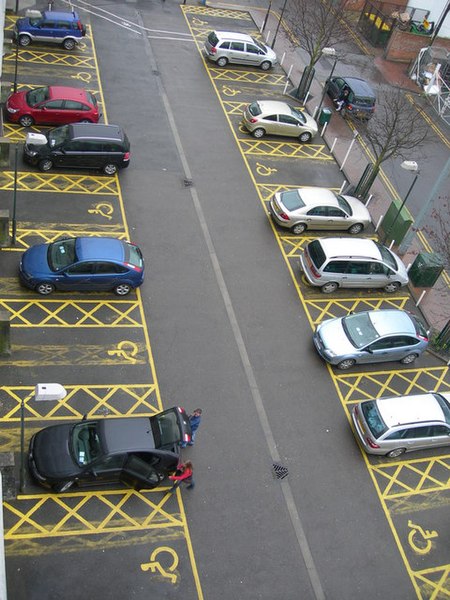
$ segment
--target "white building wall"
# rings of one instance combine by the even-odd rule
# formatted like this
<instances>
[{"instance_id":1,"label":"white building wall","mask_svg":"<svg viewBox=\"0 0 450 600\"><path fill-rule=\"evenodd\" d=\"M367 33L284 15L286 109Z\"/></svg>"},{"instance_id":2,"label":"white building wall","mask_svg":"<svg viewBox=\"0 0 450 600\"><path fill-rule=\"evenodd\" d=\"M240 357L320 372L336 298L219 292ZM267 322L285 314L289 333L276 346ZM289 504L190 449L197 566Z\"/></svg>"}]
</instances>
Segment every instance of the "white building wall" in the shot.
<instances>
[{"instance_id":1,"label":"white building wall","mask_svg":"<svg viewBox=\"0 0 450 600\"><path fill-rule=\"evenodd\" d=\"M431 22L437 23L449 3L449 0L409 0L408 7L415 8L420 8L424 10L430 11L430 15L427 19ZM441 37L450 38L450 13L448 13L440 29L438 36Z\"/></svg>"}]
</instances>

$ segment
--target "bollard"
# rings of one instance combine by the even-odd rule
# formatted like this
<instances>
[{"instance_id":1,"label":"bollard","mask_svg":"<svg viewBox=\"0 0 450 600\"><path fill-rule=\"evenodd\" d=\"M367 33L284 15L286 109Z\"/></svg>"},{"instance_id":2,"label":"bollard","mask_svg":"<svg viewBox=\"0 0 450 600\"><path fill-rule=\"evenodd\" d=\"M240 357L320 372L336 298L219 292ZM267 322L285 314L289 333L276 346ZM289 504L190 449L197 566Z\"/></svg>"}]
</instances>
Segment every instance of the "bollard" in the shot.
<instances>
[{"instance_id":1,"label":"bollard","mask_svg":"<svg viewBox=\"0 0 450 600\"><path fill-rule=\"evenodd\" d=\"M9 226L9 210L0 210L0 247L6 247L10 245Z\"/></svg>"},{"instance_id":2,"label":"bollard","mask_svg":"<svg viewBox=\"0 0 450 600\"><path fill-rule=\"evenodd\" d=\"M8 356L11 354L10 337L10 313L1 309L0 314L0 356Z\"/></svg>"},{"instance_id":3,"label":"bollard","mask_svg":"<svg viewBox=\"0 0 450 600\"><path fill-rule=\"evenodd\" d=\"M9 168L10 164L10 150L11 142L8 138L0 137L0 168Z\"/></svg>"}]
</instances>

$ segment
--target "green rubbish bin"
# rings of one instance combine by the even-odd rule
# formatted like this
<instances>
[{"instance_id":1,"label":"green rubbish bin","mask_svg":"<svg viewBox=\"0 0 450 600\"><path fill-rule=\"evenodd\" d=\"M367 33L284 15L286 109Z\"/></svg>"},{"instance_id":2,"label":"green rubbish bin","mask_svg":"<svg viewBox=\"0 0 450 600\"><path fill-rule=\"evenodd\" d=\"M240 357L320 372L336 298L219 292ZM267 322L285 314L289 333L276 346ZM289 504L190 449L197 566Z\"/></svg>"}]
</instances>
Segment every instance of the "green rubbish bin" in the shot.
<instances>
[{"instance_id":1,"label":"green rubbish bin","mask_svg":"<svg viewBox=\"0 0 450 600\"><path fill-rule=\"evenodd\" d=\"M442 272L444 267L441 258L436 253L419 253L409 271L409 277L412 285L416 287L431 288L436 282Z\"/></svg>"},{"instance_id":2,"label":"green rubbish bin","mask_svg":"<svg viewBox=\"0 0 450 600\"><path fill-rule=\"evenodd\" d=\"M331 110L327 108L323 108L320 113L319 118L319 124L323 126L327 123L329 123L331 119L332 112Z\"/></svg>"}]
</instances>

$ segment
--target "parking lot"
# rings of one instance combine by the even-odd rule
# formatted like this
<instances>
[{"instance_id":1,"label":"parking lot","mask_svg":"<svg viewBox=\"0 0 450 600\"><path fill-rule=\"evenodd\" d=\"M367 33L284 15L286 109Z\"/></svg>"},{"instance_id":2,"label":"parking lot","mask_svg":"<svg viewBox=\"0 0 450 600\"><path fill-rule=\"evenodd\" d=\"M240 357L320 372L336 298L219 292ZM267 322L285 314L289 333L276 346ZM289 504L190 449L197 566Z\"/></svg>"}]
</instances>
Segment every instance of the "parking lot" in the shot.
<instances>
[{"instance_id":1,"label":"parking lot","mask_svg":"<svg viewBox=\"0 0 450 600\"><path fill-rule=\"evenodd\" d=\"M43 425L81 419L83 415L136 416L152 414L173 403L203 404L210 416L202 433L206 457L195 447L195 461L205 474L195 492L203 505L196 507L194 494L186 501L184 492L169 497L166 487L140 492L125 489L47 494L26 477L25 492L3 502L8 579L16 599L28 598L32 580L35 599L86 595L79 573L88 573L89 593L104 593L104 582L115 572L110 597L162 597L213 598L242 567L246 540L253 549L261 543L261 559L249 553L246 589L292 599L298 591L313 598L299 553L282 551L298 547L285 514L285 500L271 482L268 430L261 427L263 411L253 406L236 332L239 327L282 461L290 468L293 492L319 572L329 597L345 597L347 583L335 580L342 567L333 562L323 541L328 527L334 553L350 550L365 562L364 540L353 540L349 518L356 506L338 506L330 512L337 489L345 499L346 465L336 470L330 454L322 416L303 412L317 388L330 404L332 446L352 459L356 480L346 489L349 497L360 487L366 510L354 518L370 532L391 532L374 542L377 552L386 547L385 561L394 557L395 566L385 582L420 598L444 598L448 592L448 501L449 453L444 449L390 459L369 457L357 451L350 433L349 412L355 403L371 397L450 390L448 368L428 352L411 368L391 363L341 372L319 362L311 343L312 330L324 319L356 311L386 308L416 309L406 289L392 295L381 292L341 290L329 296L307 285L299 270L299 253L316 232L296 236L275 226L267 213L267 203L275 192L305 186L323 186L338 191L344 178L319 135L309 145L281 138L255 139L239 125L244 106L257 98L283 99L286 77L280 65L268 72L242 67L219 68L201 58L204 35L213 29L258 32L248 12L182 5L185 26L194 42L182 41L182 65L193 53L192 87L185 85L186 103L177 95L176 76L185 84L187 77L158 40L152 42L138 97L158 65L165 97L156 105L157 86L152 80L151 110L171 103L204 211L189 206L190 181L181 184L183 153L163 136L167 114L150 131L161 150L149 159L139 116L131 112L123 118L135 141L136 155L127 172L111 178L94 173L54 172L44 174L20 164L17 175L18 221L16 246L2 251L1 305L10 315L13 353L1 362L2 451L19 452L21 404L25 406L26 440ZM111 236L138 242L147 252L150 267L146 285L124 298L102 293L72 293L43 298L20 287L16 274L20 253L33 244L79 235ZM34 47L20 51L21 90L51 81L67 85L78 83L97 95L105 123L112 112L115 123L126 101L116 95L109 106L115 66L105 50L111 31L131 43L125 52L144 51L138 36L100 26L95 20L82 46L72 55L59 48ZM57 379L69 392L63 403L37 403L32 399L36 382ZM226 296L217 283L217 259L232 303L237 308L236 325L230 328L222 302ZM199 140L200 111L192 110L192 121L181 118L189 112L189 99L202 95L207 117ZM183 27L178 6L160 14L161 28ZM14 169L0 173L0 195L9 198L14 185ZM21 144L25 130L7 124L4 135ZM119 74L129 68L130 83L141 66L129 64L126 55L117 67ZM167 195L173 200L176 218L166 220ZM246 221L248 239L238 218L253 211L254 222ZM204 216L213 247L195 219ZM59 569L66 577L47 583L52 569ZM3 71L12 75L13 61L7 54ZM202 521L212 524L217 515L217 531L203 530ZM265 535L265 525L270 519L278 535ZM67 572L67 561L76 558L77 572ZM368 593L369 582L359 583L366 597L384 597ZM238 582L233 580L229 597L237 597ZM317 498L328 508L315 514ZM92 556L100 576L91 577ZM288 306L291 318L284 322L282 308ZM253 447L253 457L243 455L243 447ZM370 525L363 518L373 510L375 514ZM144 24L151 27L151 14L144 14ZM280 510L280 523L273 517L274 506ZM212 550L215 535L223 542ZM283 583L272 584L275 571ZM248 473L260 473L255 482Z\"/></svg>"}]
</instances>

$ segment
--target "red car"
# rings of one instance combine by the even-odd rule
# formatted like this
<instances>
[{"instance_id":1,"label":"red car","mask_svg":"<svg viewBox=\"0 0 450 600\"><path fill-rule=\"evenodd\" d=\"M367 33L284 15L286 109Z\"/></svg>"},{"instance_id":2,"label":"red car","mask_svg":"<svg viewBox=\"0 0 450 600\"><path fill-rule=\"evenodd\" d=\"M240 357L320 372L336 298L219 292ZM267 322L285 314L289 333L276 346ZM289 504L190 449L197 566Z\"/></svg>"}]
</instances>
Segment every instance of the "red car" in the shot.
<instances>
[{"instance_id":1,"label":"red car","mask_svg":"<svg viewBox=\"0 0 450 600\"><path fill-rule=\"evenodd\" d=\"M95 95L83 89L59 86L48 86L26 91L16 92L9 96L6 103L6 114L9 121L28 127L34 124L62 125L77 122L88 122L97 123L100 116Z\"/></svg>"}]
</instances>

